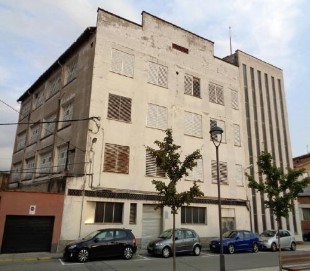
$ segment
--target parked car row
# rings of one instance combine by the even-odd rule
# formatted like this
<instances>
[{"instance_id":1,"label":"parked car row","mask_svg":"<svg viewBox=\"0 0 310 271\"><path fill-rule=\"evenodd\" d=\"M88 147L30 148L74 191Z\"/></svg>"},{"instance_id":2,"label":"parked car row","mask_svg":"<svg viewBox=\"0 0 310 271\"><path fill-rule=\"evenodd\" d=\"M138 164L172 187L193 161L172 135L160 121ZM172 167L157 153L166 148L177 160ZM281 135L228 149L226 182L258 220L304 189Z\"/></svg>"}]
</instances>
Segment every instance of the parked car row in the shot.
<instances>
[{"instance_id":1,"label":"parked car row","mask_svg":"<svg viewBox=\"0 0 310 271\"><path fill-rule=\"evenodd\" d=\"M70 243L64 248L63 258L66 260L76 260L80 262L85 262L90 259L108 257L122 257L127 260L131 259L137 250L136 238L130 229L109 228L95 231L80 240ZM251 251L255 253L262 249L267 249L275 251L279 248L277 236L277 231L273 230L268 230L258 235L250 231L244 230L234 230L223 233L223 252L231 254L241 251ZM175 228L175 238L176 254L189 253L199 257L202 247L200 238L194 230L187 228ZM172 255L173 249L173 231L170 229L164 231L158 238L149 242L147 246L147 250L150 255L155 255L167 258ZM280 230L280 240L281 248L288 248L292 250L296 250L296 244L294 236L288 230ZM211 252L220 252L221 244L219 239L215 239L210 242L209 247Z\"/></svg>"}]
</instances>

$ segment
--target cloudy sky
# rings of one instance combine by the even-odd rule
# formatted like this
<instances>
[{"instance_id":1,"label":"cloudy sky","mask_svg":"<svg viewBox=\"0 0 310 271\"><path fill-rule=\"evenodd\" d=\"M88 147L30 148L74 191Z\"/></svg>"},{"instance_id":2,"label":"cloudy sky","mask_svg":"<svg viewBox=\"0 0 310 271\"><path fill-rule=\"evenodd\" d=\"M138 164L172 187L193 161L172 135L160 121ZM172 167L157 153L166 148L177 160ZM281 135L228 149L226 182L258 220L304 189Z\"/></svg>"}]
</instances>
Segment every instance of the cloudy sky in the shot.
<instances>
[{"instance_id":1,"label":"cloudy sky","mask_svg":"<svg viewBox=\"0 0 310 271\"><path fill-rule=\"evenodd\" d=\"M86 27L96 25L97 8L99 7L135 22L141 24L141 14L143 10L201 36L213 41L215 45L215 56L223 57L229 54L229 25L232 30L232 43L233 51L239 49L283 69L285 82L292 150L293 156L305 155L310 149L310 117L309 70L310 56L309 51L310 37L309 33L310 25L310 1L304 0L127 0L0 0L0 143L0 170L8 170L10 166L16 126L2 125L6 123L17 122L18 117L19 105L16 101L31 85L76 39L83 32Z\"/></svg>"}]
</instances>

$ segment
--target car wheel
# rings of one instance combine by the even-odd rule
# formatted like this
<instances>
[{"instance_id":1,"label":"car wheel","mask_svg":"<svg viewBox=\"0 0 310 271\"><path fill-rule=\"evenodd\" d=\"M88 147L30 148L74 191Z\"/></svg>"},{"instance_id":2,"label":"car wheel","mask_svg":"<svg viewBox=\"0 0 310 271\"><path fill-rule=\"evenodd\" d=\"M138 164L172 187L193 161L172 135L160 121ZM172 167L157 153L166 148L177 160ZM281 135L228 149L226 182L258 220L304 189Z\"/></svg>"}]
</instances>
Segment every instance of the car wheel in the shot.
<instances>
[{"instance_id":1,"label":"car wheel","mask_svg":"<svg viewBox=\"0 0 310 271\"><path fill-rule=\"evenodd\" d=\"M162 256L165 258L168 258L170 255L170 249L168 247L164 247L166 248L163 248L162 252Z\"/></svg>"},{"instance_id":2,"label":"car wheel","mask_svg":"<svg viewBox=\"0 0 310 271\"><path fill-rule=\"evenodd\" d=\"M297 250L296 249L296 244L297 243L293 242L292 241L290 249L293 251Z\"/></svg>"},{"instance_id":3,"label":"car wheel","mask_svg":"<svg viewBox=\"0 0 310 271\"><path fill-rule=\"evenodd\" d=\"M255 253L257 253L259 250L258 244L256 242L255 244L254 242L252 251Z\"/></svg>"},{"instance_id":4,"label":"car wheel","mask_svg":"<svg viewBox=\"0 0 310 271\"><path fill-rule=\"evenodd\" d=\"M133 251L132 247L129 246L125 247L125 248L123 252L123 255L124 259L128 260L131 259L133 255Z\"/></svg>"},{"instance_id":5,"label":"car wheel","mask_svg":"<svg viewBox=\"0 0 310 271\"><path fill-rule=\"evenodd\" d=\"M277 251L277 247L276 243L272 243L271 245L271 249L273 252Z\"/></svg>"},{"instance_id":6,"label":"car wheel","mask_svg":"<svg viewBox=\"0 0 310 271\"><path fill-rule=\"evenodd\" d=\"M88 249L84 248L82 249L80 249L78 253L77 258L78 262L84 262L88 261L89 257L89 253Z\"/></svg>"},{"instance_id":7,"label":"car wheel","mask_svg":"<svg viewBox=\"0 0 310 271\"><path fill-rule=\"evenodd\" d=\"M235 252L235 248L233 244L231 244L228 246L228 250L229 254L234 254Z\"/></svg>"},{"instance_id":8,"label":"car wheel","mask_svg":"<svg viewBox=\"0 0 310 271\"><path fill-rule=\"evenodd\" d=\"M201 249L198 245L194 247L193 252L195 256L199 256L201 251Z\"/></svg>"}]
</instances>

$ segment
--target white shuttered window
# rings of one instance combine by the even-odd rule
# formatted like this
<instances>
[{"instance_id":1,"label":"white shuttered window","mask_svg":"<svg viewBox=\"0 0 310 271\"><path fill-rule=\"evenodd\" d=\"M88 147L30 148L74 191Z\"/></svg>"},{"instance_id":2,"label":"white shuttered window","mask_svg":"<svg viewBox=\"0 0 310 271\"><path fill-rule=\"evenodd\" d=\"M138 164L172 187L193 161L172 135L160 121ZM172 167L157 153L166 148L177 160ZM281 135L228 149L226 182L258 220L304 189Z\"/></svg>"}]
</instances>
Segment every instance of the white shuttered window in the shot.
<instances>
[{"instance_id":1,"label":"white shuttered window","mask_svg":"<svg viewBox=\"0 0 310 271\"><path fill-rule=\"evenodd\" d=\"M159 168L156 164L156 158L153 157L149 151L146 151L146 176L150 176L165 177L165 172Z\"/></svg>"},{"instance_id":2,"label":"white shuttered window","mask_svg":"<svg viewBox=\"0 0 310 271\"><path fill-rule=\"evenodd\" d=\"M234 145L237 146L241 146L240 131L240 126L236 124L233 125L234 135Z\"/></svg>"},{"instance_id":3,"label":"white shuttered window","mask_svg":"<svg viewBox=\"0 0 310 271\"><path fill-rule=\"evenodd\" d=\"M202 159L198 159L197 161L196 159L197 164L192 170L188 172L188 176L185 177L186 180L189 180L203 182L203 161Z\"/></svg>"},{"instance_id":4,"label":"white shuttered window","mask_svg":"<svg viewBox=\"0 0 310 271\"><path fill-rule=\"evenodd\" d=\"M227 168L227 163L225 162L221 162L220 160L219 165L219 179L221 183L227 183L228 180L227 175L228 175ZM212 160L211 163L211 169L212 181L213 183L217 183L217 162L214 160Z\"/></svg>"},{"instance_id":5,"label":"white shuttered window","mask_svg":"<svg viewBox=\"0 0 310 271\"><path fill-rule=\"evenodd\" d=\"M202 136L202 119L201 115L185 111L185 134L193 136L200 137Z\"/></svg>"},{"instance_id":6,"label":"white shuttered window","mask_svg":"<svg viewBox=\"0 0 310 271\"><path fill-rule=\"evenodd\" d=\"M148 83L149 83L157 85L163 87L167 88L168 86L168 69L166 66L160 65L149 61Z\"/></svg>"},{"instance_id":7,"label":"white shuttered window","mask_svg":"<svg viewBox=\"0 0 310 271\"><path fill-rule=\"evenodd\" d=\"M168 116L167 109L166 107L160 106L153 104L148 104L147 121L147 126L149 127L165 130L167 129L167 120Z\"/></svg>"},{"instance_id":8,"label":"white shuttered window","mask_svg":"<svg viewBox=\"0 0 310 271\"><path fill-rule=\"evenodd\" d=\"M126 53L116 49L112 49L112 66L111 68L113 72L126 76L131 77L135 76L134 75L134 56L130 54Z\"/></svg>"},{"instance_id":9,"label":"white shuttered window","mask_svg":"<svg viewBox=\"0 0 310 271\"><path fill-rule=\"evenodd\" d=\"M210 82L209 87L209 101L213 103L218 103L216 104L224 105L224 94L223 87L218 85L212 84Z\"/></svg>"}]
</instances>

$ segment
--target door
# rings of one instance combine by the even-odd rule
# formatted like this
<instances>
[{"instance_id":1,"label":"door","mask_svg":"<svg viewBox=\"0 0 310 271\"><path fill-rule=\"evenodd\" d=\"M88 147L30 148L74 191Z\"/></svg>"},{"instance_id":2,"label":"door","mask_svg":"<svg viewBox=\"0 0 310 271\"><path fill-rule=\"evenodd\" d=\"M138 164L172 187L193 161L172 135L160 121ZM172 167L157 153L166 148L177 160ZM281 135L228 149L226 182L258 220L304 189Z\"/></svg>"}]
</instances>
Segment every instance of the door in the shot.
<instances>
[{"instance_id":1,"label":"door","mask_svg":"<svg viewBox=\"0 0 310 271\"><path fill-rule=\"evenodd\" d=\"M162 209L155 209L156 205L143 204L143 208L142 227L142 238L141 247L145 249L150 241L156 239L161 234L162 228Z\"/></svg>"},{"instance_id":2,"label":"door","mask_svg":"<svg viewBox=\"0 0 310 271\"><path fill-rule=\"evenodd\" d=\"M35 252L47 252L51 250L51 245L53 232L54 220L54 216L19 216L7 215L6 218L3 238L2 249L1 253L12 253Z\"/></svg>"}]
</instances>

